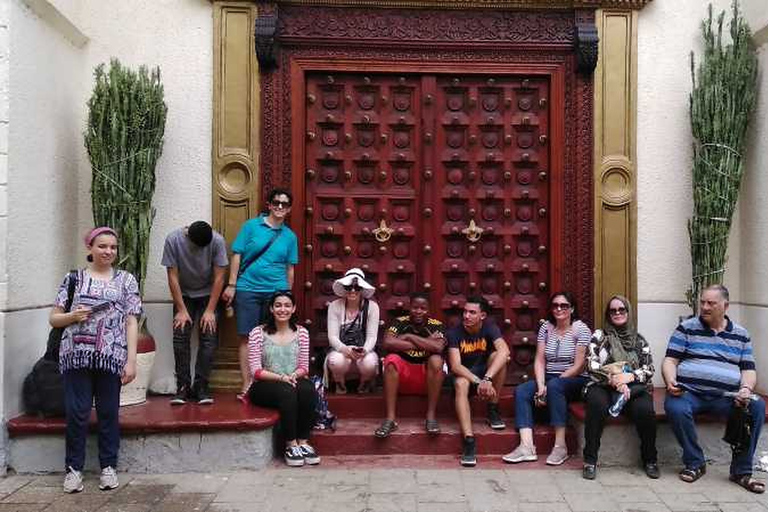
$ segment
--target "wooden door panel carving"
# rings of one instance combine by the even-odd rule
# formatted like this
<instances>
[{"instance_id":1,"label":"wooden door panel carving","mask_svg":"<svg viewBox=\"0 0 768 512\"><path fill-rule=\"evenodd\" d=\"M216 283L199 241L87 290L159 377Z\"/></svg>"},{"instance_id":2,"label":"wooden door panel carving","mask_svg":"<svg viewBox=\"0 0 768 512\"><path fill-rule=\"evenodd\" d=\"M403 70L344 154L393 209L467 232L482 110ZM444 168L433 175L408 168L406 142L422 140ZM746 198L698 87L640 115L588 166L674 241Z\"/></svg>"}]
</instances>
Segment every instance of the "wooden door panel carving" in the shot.
<instances>
[{"instance_id":1,"label":"wooden door panel carving","mask_svg":"<svg viewBox=\"0 0 768 512\"><path fill-rule=\"evenodd\" d=\"M543 317L550 280L549 261L549 75L477 77L473 76L370 74L341 73L331 75L309 73L306 77L305 197L306 205L303 239L307 241L303 263L306 290L304 309L318 344L324 345L326 307L335 298L330 284L348 268L361 267L377 289L376 299L382 310L382 322L408 309L408 293L417 290L431 290L434 312L452 324L459 321L466 296L480 293L492 303L493 315L512 348L511 382L519 382L532 362L539 319Z\"/></svg>"}]
</instances>

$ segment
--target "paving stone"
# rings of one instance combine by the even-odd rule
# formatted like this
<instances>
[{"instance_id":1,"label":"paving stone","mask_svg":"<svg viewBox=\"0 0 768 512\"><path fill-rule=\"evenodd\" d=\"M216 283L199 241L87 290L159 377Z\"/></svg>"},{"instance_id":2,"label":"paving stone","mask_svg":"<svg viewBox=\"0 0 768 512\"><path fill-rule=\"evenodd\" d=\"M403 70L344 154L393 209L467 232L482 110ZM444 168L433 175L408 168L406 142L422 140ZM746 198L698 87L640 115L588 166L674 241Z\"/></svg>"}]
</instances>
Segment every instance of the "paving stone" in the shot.
<instances>
[{"instance_id":1,"label":"paving stone","mask_svg":"<svg viewBox=\"0 0 768 512\"><path fill-rule=\"evenodd\" d=\"M420 501L417 508L418 512L468 512L468 507L466 503L456 503L434 502L421 503Z\"/></svg>"},{"instance_id":2,"label":"paving stone","mask_svg":"<svg viewBox=\"0 0 768 512\"><path fill-rule=\"evenodd\" d=\"M516 496L508 495L480 494L468 494L467 499L468 508L470 512L494 512L498 511L511 512L515 512L518 507L518 502Z\"/></svg>"},{"instance_id":3,"label":"paving stone","mask_svg":"<svg viewBox=\"0 0 768 512\"><path fill-rule=\"evenodd\" d=\"M684 494L672 493L657 493L661 500L674 512L684 512L695 511L700 512L719 511L720 509L717 504L700 494L692 494L688 493Z\"/></svg>"},{"instance_id":4,"label":"paving stone","mask_svg":"<svg viewBox=\"0 0 768 512\"><path fill-rule=\"evenodd\" d=\"M404 469L395 471L389 470L374 470L369 472L369 479L370 491L373 493L396 493L400 494L407 493L414 493L418 492L420 487L416 481L416 471Z\"/></svg>"},{"instance_id":5,"label":"paving stone","mask_svg":"<svg viewBox=\"0 0 768 512\"><path fill-rule=\"evenodd\" d=\"M12 493L33 481L33 478L24 476L12 475L0 479L0 498Z\"/></svg>"},{"instance_id":6,"label":"paving stone","mask_svg":"<svg viewBox=\"0 0 768 512\"><path fill-rule=\"evenodd\" d=\"M3 498L0 503L21 503L32 504L37 503L48 504L61 497L63 494L60 481L59 486L41 486L27 485Z\"/></svg>"},{"instance_id":7,"label":"paving stone","mask_svg":"<svg viewBox=\"0 0 768 512\"><path fill-rule=\"evenodd\" d=\"M352 502L359 501L363 503L367 500L370 493L367 485L328 484L320 487L315 495L317 501L332 503Z\"/></svg>"},{"instance_id":8,"label":"paving stone","mask_svg":"<svg viewBox=\"0 0 768 512\"><path fill-rule=\"evenodd\" d=\"M618 510L621 512L670 512L670 510L664 503L660 502L653 503L623 503L619 505L620 507Z\"/></svg>"},{"instance_id":9,"label":"paving stone","mask_svg":"<svg viewBox=\"0 0 768 512\"><path fill-rule=\"evenodd\" d=\"M94 484L93 488L81 493L71 494L64 493L59 489L60 496L44 510L54 512L94 512L100 509L110 500L111 493L101 491Z\"/></svg>"},{"instance_id":10,"label":"paving stone","mask_svg":"<svg viewBox=\"0 0 768 512\"><path fill-rule=\"evenodd\" d=\"M114 503L108 503L100 508L99 508L97 512L151 512L152 505L148 504L136 504Z\"/></svg>"},{"instance_id":11,"label":"paving stone","mask_svg":"<svg viewBox=\"0 0 768 512\"><path fill-rule=\"evenodd\" d=\"M529 502L539 503L556 502L563 502L565 501L559 488L553 483L548 484L550 485L537 485L517 486L513 486L514 491L516 492L520 503Z\"/></svg>"},{"instance_id":12,"label":"paving stone","mask_svg":"<svg viewBox=\"0 0 768 512\"><path fill-rule=\"evenodd\" d=\"M277 474L273 477L271 488L273 492L288 495L315 495L322 484L321 475L312 476L305 472L301 473L286 472Z\"/></svg>"},{"instance_id":13,"label":"paving stone","mask_svg":"<svg viewBox=\"0 0 768 512\"><path fill-rule=\"evenodd\" d=\"M153 508L153 512L200 512L205 511L213 500L215 494L203 493L170 493L158 504Z\"/></svg>"},{"instance_id":14,"label":"paving stone","mask_svg":"<svg viewBox=\"0 0 768 512\"><path fill-rule=\"evenodd\" d=\"M702 491L702 495L710 500L719 504L725 503L742 502L755 502L759 497L759 495L752 493L732 482L728 481L718 481L706 486Z\"/></svg>"},{"instance_id":15,"label":"paving stone","mask_svg":"<svg viewBox=\"0 0 768 512\"><path fill-rule=\"evenodd\" d=\"M322 500L316 501L313 509L318 512L322 511L335 512L367 512L367 507L366 500L362 500L335 502L330 502Z\"/></svg>"},{"instance_id":16,"label":"paving stone","mask_svg":"<svg viewBox=\"0 0 768 512\"><path fill-rule=\"evenodd\" d=\"M482 473L473 474L468 472L462 473L462 477L464 484L465 493L469 495L474 493L487 494L505 494L512 493L512 486L506 478L506 474L501 471L485 471Z\"/></svg>"},{"instance_id":17,"label":"paving stone","mask_svg":"<svg viewBox=\"0 0 768 512\"><path fill-rule=\"evenodd\" d=\"M162 501L171 491L173 486L169 485L143 485L133 484L122 486L113 493L110 503L131 504L145 504L154 506Z\"/></svg>"},{"instance_id":18,"label":"paving stone","mask_svg":"<svg viewBox=\"0 0 768 512\"><path fill-rule=\"evenodd\" d=\"M605 493L601 494L589 493L564 493L564 498L573 512L614 512L618 509L618 505L609 494Z\"/></svg>"},{"instance_id":19,"label":"paving stone","mask_svg":"<svg viewBox=\"0 0 768 512\"><path fill-rule=\"evenodd\" d=\"M205 512L261 512L265 510L264 504L260 503L219 503L213 502Z\"/></svg>"},{"instance_id":20,"label":"paving stone","mask_svg":"<svg viewBox=\"0 0 768 512\"><path fill-rule=\"evenodd\" d=\"M430 484L456 485L460 485L462 480L461 470L416 470L416 481L419 485Z\"/></svg>"},{"instance_id":21,"label":"paving stone","mask_svg":"<svg viewBox=\"0 0 768 512\"><path fill-rule=\"evenodd\" d=\"M417 508L417 503L415 494L371 494L368 499L367 508L369 512L414 512Z\"/></svg>"},{"instance_id":22,"label":"paving stone","mask_svg":"<svg viewBox=\"0 0 768 512\"><path fill-rule=\"evenodd\" d=\"M310 496L301 496L297 495L293 496L287 496L281 493L272 496L269 500L265 502L263 512L320 512L320 509L315 508L315 500ZM333 511L333 508L328 508L328 512Z\"/></svg>"},{"instance_id":23,"label":"paving stone","mask_svg":"<svg viewBox=\"0 0 768 512\"><path fill-rule=\"evenodd\" d=\"M598 467L597 481L606 487L619 486L645 486L652 480L647 477L642 469L638 468L608 468ZM662 479L665 475L662 467Z\"/></svg>"},{"instance_id":24,"label":"paving stone","mask_svg":"<svg viewBox=\"0 0 768 512\"><path fill-rule=\"evenodd\" d=\"M136 476L131 482L131 484L138 485L172 485L171 493L216 493L228 483L229 475L217 474L181 473L179 474L147 475Z\"/></svg>"},{"instance_id":25,"label":"paving stone","mask_svg":"<svg viewBox=\"0 0 768 512\"><path fill-rule=\"evenodd\" d=\"M606 490L606 495L618 503L636 503L657 502L661 501L657 494L648 487L636 486L612 486Z\"/></svg>"},{"instance_id":26,"label":"paving stone","mask_svg":"<svg viewBox=\"0 0 768 512\"><path fill-rule=\"evenodd\" d=\"M462 484L457 484L453 485L449 484L426 484L420 486L419 492L417 493L416 498L419 503L441 503L462 502L466 501L466 494Z\"/></svg>"},{"instance_id":27,"label":"paving stone","mask_svg":"<svg viewBox=\"0 0 768 512\"><path fill-rule=\"evenodd\" d=\"M567 503L563 502L520 502L518 505L518 512L572 512Z\"/></svg>"},{"instance_id":28,"label":"paving stone","mask_svg":"<svg viewBox=\"0 0 768 512\"><path fill-rule=\"evenodd\" d=\"M368 471L352 470L327 470L322 473L323 485L343 484L352 485L368 485L369 483L370 474Z\"/></svg>"},{"instance_id":29,"label":"paving stone","mask_svg":"<svg viewBox=\"0 0 768 512\"><path fill-rule=\"evenodd\" d=\"M719 504L720 510L723 512L764 512L768 511L768 503L750 502L752 503L725 503Z\"/></svg>"},{"instance_id":30,"label":"paving stone","mask_svg":"<svg viewBox=\"0 0 768 512\"><path fill-rule=\"evenodd\" d=\"M271 484L245 482L241 481L233 481L235 478L231 478L216 494L214 499L214 503L262 503L270 493Z\"/></svg>"},{"instance_id":31,"label":"paving stone","mask_svg":"<svg viewBox=\"0 0 768 512\"><path fill-rule=\"evenodd\" d=\"M47 506L44 504L8 504L0 503L0 512L38 512L43 510L43 508Z\"/></svg>"}]
</instances>

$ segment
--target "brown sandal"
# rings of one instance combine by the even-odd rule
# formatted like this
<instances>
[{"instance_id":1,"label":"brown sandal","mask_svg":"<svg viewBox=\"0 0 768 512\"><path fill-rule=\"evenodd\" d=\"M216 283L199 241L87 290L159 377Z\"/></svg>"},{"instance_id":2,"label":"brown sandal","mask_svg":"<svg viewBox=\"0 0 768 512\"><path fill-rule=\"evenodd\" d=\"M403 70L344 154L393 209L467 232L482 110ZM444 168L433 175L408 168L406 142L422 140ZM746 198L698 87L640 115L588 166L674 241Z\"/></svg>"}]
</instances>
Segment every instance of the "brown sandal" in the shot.
<instances>
[{"instance_id":1,"label":"brown sandal","mask_svg":"<svg viewBox=\"0 0 768 512\"><path fill-rule=\"evenodd\" d=\"M765 483L761 481L754 479L751 474L745 474L741 475L731 475L730 480L736 483L745 489L753 493L760 494L765 493Z\"/></svg>"},{"instance_id":2,"label":"brown sandal","mask_svg":"<svg viewBox=\"0 0 768 512\"><path fill-rule=\"evenodd\" d=\"M702 477L706 472L706 465L703 465L698 468L685 468L678 474L681 480L687 483L692 483L696 481Z\"/></svg>"}]
</instances>

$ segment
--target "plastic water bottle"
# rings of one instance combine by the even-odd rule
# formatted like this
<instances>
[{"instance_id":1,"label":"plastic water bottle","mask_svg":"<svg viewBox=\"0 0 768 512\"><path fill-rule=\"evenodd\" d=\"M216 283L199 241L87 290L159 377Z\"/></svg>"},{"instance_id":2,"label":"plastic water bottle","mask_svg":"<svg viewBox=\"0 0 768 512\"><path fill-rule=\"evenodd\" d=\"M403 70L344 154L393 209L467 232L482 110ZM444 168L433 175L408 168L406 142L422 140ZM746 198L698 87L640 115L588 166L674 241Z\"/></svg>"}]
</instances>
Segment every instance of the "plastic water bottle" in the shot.
<instances>
[{"instance_id":1,"label":"plastic water bottle","mask_svg":"<svg viewBox=\"0 0 768 512\"><path fill-rule=\"evenodd\" d=\"M615 402L608 410L609 414L614 418L619 416L623 408L627 401L627 399L623 393L621 393Z\"/></svg>"}]
</instances>

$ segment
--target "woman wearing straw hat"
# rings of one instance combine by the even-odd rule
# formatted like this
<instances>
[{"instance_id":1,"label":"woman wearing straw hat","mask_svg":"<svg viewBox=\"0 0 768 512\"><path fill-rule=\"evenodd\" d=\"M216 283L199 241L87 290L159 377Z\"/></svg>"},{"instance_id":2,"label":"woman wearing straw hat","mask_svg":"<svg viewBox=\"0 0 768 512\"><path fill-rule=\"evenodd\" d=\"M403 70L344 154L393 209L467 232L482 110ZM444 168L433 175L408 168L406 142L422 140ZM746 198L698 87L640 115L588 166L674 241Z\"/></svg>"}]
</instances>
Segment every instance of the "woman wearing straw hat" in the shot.
<instances>
[{"instance_id":1,"label":"woman wearing straw hat","mask_svg":"<svg viewBox=\"0 0 768 512\"><path fill-rule=\"evenodd\" d=\"M357 268L351 268L344 275L333 283L333 291L340 298L329 304L327 321L328 337L331 349L326 360L327 367L330 371L338 393L346 393L345 378L354 361L360 376L360 384L358 392L370 391L378 369L378 357L374 350L376 345L379 323L379 306L371 299L376 289L366 281L363 271Z\"/></svg>"}]
</instances>

